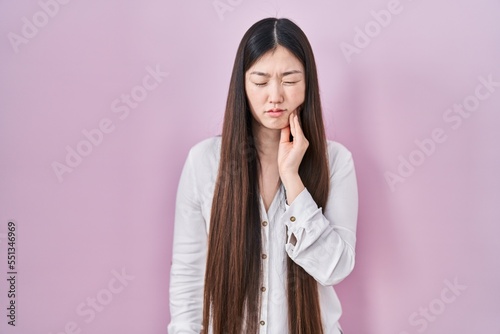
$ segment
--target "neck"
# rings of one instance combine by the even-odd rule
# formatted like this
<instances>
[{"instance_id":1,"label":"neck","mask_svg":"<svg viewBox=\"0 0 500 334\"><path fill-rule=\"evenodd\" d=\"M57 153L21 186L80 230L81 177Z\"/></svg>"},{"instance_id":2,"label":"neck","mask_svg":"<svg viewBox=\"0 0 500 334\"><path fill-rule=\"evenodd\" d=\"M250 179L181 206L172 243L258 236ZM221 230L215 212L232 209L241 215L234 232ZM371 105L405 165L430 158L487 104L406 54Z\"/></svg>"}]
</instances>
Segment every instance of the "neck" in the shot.
<instances>
[{"instance_id":1,"label":"neck","mask_svg":"<svg viewBox=\"0 0 500 334\"><path fill-rule=\"evenodd\" d=\"M277 164L277 160L279 144L280 140L280 134L281 130L277 129L278 130L264 128L263 126L253 123L253 133L257 149L259 155L260 161L264 163Z\"/></svg>"}]
</instances>

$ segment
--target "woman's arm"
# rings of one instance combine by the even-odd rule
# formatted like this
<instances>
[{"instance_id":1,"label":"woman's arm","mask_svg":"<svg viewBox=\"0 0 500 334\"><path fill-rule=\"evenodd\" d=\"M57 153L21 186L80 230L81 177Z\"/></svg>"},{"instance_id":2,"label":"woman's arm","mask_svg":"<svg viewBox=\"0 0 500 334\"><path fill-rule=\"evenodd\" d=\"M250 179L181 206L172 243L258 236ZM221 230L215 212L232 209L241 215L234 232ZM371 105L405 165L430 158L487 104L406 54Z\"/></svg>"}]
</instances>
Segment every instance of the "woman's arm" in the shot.
<instances>
[{"instance_id":1,"label":"woman's arm","mask_svg":"<svg viewBox=\"0 0 500 334\"><path fill-rule=\"evenodd\" d=\"M324 215L306 188L303 189L289 204L281 220L287 227L288 238L285 248L291 259L299 265L322 285L333 285L344 279L353 270L355 259L355 250L358 201L357 182L351 153L339 143L333 143L329 146L330 164L330 189Z\"/></svg>"},{"instance_id":2,"label":"woman's arm","mask_svg":"<svg viewBox=\"0 0 500 334\"><path fill-rule=\"evenodd\" d=\"M202 315L205 265L206 257L207 235L205 222L201 212L200 198L197 190L196 173L196 164L191 150L184 166L178 188L176 202L172 264L170 278L170 305L171 321L168 326L168 334L183 333L200 333L202 329Z\"/></svg>"},{"instance_id":3,"label":"woman's arm","mask_svg":"<svg viewBox=\"0 0 500 334\"><path fill-rule=\"evenodd\" d=\"M285 247L290 258L323 285L332 285L338 283L348 275L354 267L358 200L357 184L354 166L351 153L341 144L332 142L328 144L328 153L330 172L329 196L323 214L322 209L318 207L308 190L304 186L298 172L300 164L309 144L302 131L296 110L289 117L289 126L281 130L281 135L278 156L279 173L287 194L287 209L281 220L286 225L288 237ZM294 141L288 140L291 132Z\"/></svg>"}]
</instances>

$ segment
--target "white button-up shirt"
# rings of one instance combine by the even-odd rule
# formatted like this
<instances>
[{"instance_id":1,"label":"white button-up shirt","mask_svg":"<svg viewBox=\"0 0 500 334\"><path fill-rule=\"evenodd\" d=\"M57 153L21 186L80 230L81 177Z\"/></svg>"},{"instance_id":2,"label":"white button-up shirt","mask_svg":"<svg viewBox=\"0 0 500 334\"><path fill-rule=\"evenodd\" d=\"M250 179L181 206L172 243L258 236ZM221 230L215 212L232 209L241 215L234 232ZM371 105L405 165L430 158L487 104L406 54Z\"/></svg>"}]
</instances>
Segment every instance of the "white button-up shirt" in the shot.
<instances>
[{"instance_id":1,"label":"white button-up shirt","mask_svg":"<svg viewBox=\"0 0 500 334\"><path fill-rule=\"evenodd\" d=\"M261 286L260 334L284 334L288 332L288 308L286 292L286 256L290 258L318 281L322 321L325 334L341 334L339 322L342 310L339 300L332 286L343 280L354 268L358 201L357 184L351 152L338 142L328 141L327 145L330 170L330 191L324 212L319 208L306 188L295 199L289 207L286 203L285 188L281 185L266 213L262 197L260 203L262 238L262 250L263 272ZM220 157L221 137L213 137L200 142L190 150L182 172L177 192L172 263L170 278L170 303L171 321L168 326L168 334L200 333L202 328L204 280L211 206Z\"/></svg>"}]
</instances>

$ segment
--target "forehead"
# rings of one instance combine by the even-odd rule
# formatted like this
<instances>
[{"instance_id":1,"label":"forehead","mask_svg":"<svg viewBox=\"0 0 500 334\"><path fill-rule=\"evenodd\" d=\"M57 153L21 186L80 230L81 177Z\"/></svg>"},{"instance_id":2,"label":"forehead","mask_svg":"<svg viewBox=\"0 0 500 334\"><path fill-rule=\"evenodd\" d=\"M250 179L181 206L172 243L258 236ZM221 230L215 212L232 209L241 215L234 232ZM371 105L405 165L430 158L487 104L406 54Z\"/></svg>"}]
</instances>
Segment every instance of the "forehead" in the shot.
<instances>
[{"instance_id":1,"label":"forehead","mask_svg":"<svg viewBox=\"0 0 500 334\"><path fill-rule=\"evenodd\" d=\"M275 49L269 51L263 55L249 68L248 72L254 71L259 71L267 73L282 72L292 70L298 70L303 71L303 67L299 59L292 54L289 50L280 45Z\"/></svg>"}]
</instances>

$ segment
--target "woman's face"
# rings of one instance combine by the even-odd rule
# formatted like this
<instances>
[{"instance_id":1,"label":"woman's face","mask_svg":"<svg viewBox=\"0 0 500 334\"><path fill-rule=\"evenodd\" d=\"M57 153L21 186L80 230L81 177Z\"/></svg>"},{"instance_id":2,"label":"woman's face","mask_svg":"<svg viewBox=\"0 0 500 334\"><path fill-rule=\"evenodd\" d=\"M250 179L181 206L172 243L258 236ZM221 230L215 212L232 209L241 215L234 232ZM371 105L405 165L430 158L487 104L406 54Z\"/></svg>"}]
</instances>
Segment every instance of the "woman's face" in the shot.
<instances>
[{"instance_id":1,"label":"woman's face","mask_svg":"<svg viewBox=\"0 0 500 334\"><path fill-rule=\"evenodd\" d=\"M245 88L250 107L254 120L254 125L270 129L281 129L289 126L289 116L303 104L305 97L305 76L304 69L301 63L292 53L282 46L278 46L274 51L272 50L265 54L249 68L245 75Z\"/></svg>"}]
</instances>

